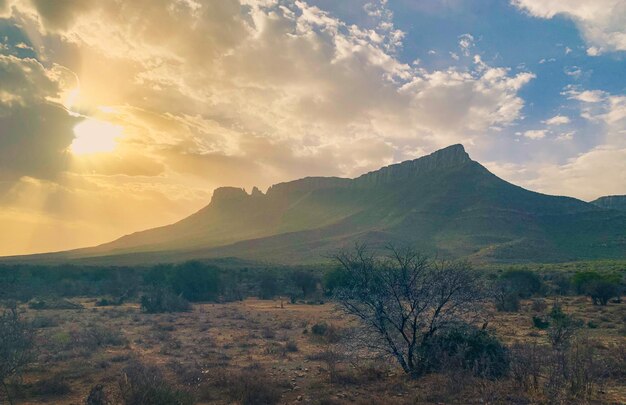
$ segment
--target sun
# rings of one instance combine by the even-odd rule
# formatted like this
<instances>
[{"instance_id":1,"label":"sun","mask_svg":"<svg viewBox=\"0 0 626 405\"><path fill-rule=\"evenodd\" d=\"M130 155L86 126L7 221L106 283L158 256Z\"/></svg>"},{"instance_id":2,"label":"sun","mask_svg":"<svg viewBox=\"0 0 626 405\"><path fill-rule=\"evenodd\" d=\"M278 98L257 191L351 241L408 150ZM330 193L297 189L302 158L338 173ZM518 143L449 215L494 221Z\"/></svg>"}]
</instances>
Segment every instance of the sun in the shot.
<instances>
[{"instance_id":1,"label":"sun","mask_svg":"<svg viewBox=\"0 0 626 405\"><path fill-rule=\"evenodd\" d=\"M70 147L71 152L77 155L81 155L113 152L117 145L117 139L122 137L123 127L99 120L88 118L75 126L74 129L75 138Z\"/></svg>"}]
</instances>

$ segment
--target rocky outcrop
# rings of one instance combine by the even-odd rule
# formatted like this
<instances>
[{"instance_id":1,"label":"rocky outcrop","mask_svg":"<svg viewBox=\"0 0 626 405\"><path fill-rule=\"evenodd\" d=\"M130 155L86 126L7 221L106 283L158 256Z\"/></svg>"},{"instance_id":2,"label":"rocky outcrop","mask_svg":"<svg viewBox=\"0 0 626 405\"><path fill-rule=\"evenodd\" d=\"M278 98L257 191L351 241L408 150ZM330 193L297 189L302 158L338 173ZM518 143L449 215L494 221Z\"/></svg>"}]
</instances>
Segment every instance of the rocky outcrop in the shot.
<instances>
[{"instance_id":1,"label":"rocky outcrop","mask_svg":"<svg viewBox=\"0 0 626 405\"><path fill-rule=\"evenodd\" d=\"M413 160L387 166L380 169L363 175L354 180L356 186L376 185L386 183L391 183L405 180L409 178L418 176L434 170L440 170L461 165L472 161L462 145L456 144L437 151L429 155Z\"/></svg>"}]
</instances>

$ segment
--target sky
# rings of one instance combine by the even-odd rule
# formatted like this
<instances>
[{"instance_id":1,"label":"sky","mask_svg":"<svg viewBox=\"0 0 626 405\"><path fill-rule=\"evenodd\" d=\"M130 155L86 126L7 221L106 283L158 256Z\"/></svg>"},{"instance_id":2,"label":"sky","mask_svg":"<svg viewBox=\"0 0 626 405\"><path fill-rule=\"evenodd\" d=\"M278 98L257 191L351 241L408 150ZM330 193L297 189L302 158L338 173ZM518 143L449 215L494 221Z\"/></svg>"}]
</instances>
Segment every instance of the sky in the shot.
<instances>
[{"instance_id":1,"label":"sky","mask_svg":"<svg viewBox=\"0 0 626 405\"><path fill-rule=\"evenodd\" d=\"M389 164L415 158L452 144L462 143L473 158L504 179L534 191L591 200L603 195L626 194L626 0L34 0L0 0L0 256L62 250L98 244L140 230L174 222L207 205L216 186L232 186L265 189L272 184L308 176L356 176Z\"/></svg>"}]
</instances>

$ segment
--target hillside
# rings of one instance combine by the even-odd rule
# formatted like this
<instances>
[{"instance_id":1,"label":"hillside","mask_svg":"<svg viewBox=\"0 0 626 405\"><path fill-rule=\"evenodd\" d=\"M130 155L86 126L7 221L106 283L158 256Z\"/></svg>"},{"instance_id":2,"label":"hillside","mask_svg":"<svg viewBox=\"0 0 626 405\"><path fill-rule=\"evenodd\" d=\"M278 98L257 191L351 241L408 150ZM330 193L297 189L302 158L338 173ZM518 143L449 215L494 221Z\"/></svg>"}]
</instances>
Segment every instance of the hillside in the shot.
<instances>
[{"instance_id":1,"label":"hillside","mask_svg":"<svg viewBox=\"0 0 626 405\"><path fill-rule=\"evenodd\" d=\"M591 202L593 204L601 208L618 210L622 211L626 211L626 195L615 195L611 196L604 196L597 199Z\"/></svg>"},{"instance_id":2,"label":"hillside","mask_svg":"<svg viewBox=\"0 0 626 405\"><path fill-rule=\"evenodd\" d=\"M234 257L280 263L319 262L342 246L349 246L358 241L379 245L388 242L409 243L424 251L446 257L467 257L484 262L555 261L626 257L626 214L567 197L558 197L532 192L504 181L470 158L461 145L454 145L421 158L382 168L354 179L313 177L275 185L269 188L265 194L256 188L249 194L239 188L228 187L216 189L209 205L189 217L171 225L132 234L101 246L53 255L42 255L39 259L61 259L102 260L126 263L185 260L195 258Z\"/></svg>"}]
</instances>

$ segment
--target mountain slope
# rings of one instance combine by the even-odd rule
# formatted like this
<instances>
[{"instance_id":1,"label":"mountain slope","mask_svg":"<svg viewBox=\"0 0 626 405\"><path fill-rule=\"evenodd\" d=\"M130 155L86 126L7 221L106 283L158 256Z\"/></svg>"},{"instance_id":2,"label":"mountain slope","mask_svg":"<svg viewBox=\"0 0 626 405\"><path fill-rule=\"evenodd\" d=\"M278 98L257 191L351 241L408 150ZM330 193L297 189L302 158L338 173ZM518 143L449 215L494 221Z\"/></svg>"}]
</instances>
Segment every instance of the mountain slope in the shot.
<instances>
[{"instance_id":1,"label":"mountain slope","mask_svg":"<svg viewBox=\"0 0 626 405\"><path fill-rule=\"evenodd\" d=\"M234 257L282 263L318 262L338 248L361 241L379 244L390 242L409 243L424 251L448 257L464 256L486 261L552 261L626 257L626 214L567 197L558 197L532 192L504 181L470 158L461 145L454 145L424 157L383 168L354 179L312 177L275 185L264 194L255 188L250 195L238 188L221 188L216 190L210 204L191 216L175 224L130 235L101 246L64 253L57 257L87 260L97 257L107 260L132 263L185 260L195 258Z\"/></svg>"},{"instance_id":2,"label":"mountain slope","mask_svg":"<svg viewBox=\"0 0 626 405\"><path fill-rule=\"evenodd\" d=\"M604 196L597 199L591 202L593 204L601 208L618 210L622 211L626 211L626 195L615 195L611 196Z\"/></svg>"}]
</instances>

